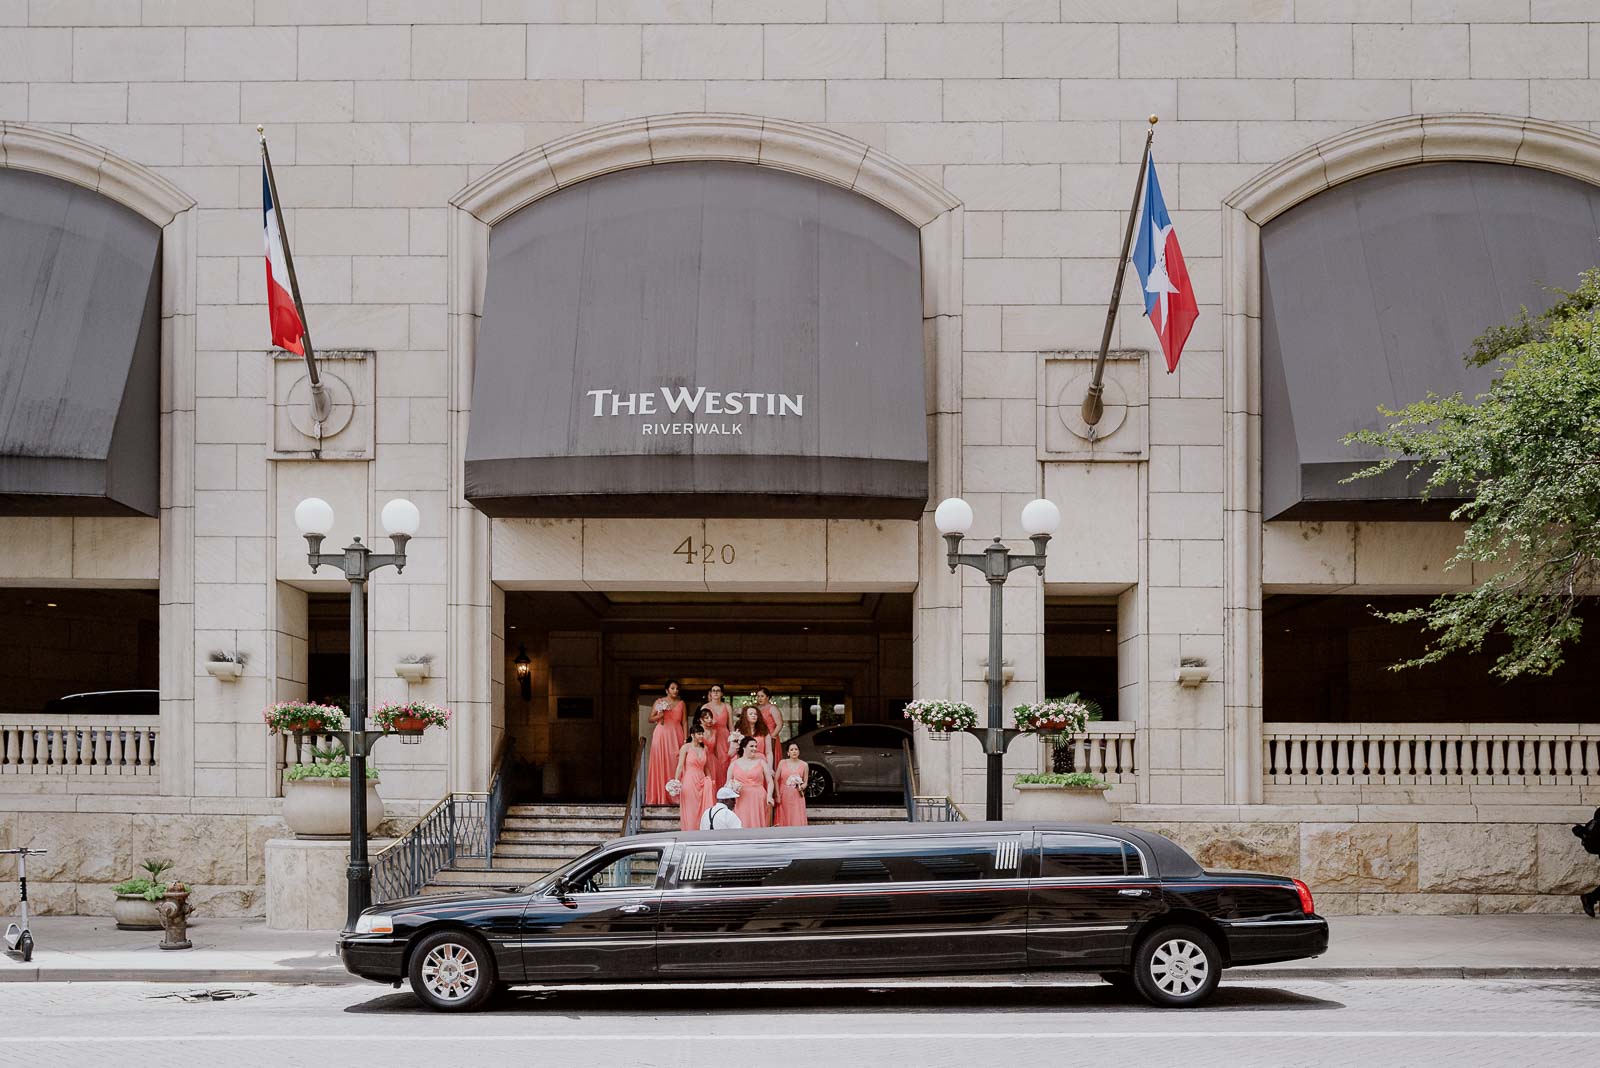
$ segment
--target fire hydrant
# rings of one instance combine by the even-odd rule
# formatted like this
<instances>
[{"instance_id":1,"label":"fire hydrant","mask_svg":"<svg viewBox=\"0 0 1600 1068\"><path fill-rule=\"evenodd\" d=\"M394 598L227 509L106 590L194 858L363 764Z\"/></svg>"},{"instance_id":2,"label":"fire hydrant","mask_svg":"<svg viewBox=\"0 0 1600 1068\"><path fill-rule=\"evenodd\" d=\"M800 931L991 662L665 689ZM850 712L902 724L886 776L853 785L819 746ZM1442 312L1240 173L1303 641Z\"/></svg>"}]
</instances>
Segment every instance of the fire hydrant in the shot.
<instances>
[{"instance_id":1,"label":"fire hydrant","mask_svg":"<svg viewBox=\"0 0 1600 1068\"><path fill-rule=\"evenodd\" d=\"M161 918L165 935L159 947L164 950L178 950L192 948L192 943L187 937L187 917L193 910L188 901L189 892L179 884L179 889L169 888L163 899L155 903L155 907Z\"/></svg>"}]
</instances>

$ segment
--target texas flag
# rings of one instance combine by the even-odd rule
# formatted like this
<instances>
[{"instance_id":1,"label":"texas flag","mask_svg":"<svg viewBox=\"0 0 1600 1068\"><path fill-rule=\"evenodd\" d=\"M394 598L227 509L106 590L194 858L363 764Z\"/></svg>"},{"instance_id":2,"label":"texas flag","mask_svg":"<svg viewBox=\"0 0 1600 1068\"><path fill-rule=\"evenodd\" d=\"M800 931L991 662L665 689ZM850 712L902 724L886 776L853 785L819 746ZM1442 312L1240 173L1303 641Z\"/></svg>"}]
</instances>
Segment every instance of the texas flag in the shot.
<instances>
[{"instance_id":1,"label":"texas flag","mask_svg":"<svg viewBox=\"0 0 1600 1068\"><path fill-rule=\"evenodd\" d=\"M290 292L290 279L285 252L285 237L279 225L266 164L263 162L263 197L267 296L272 344L299 355L304 355L302 341L304 327Z\"/></svg>"},{"instance_id":2,"label":"texas flag","mask_svg":"<svg viewBox=\"0 0 1600 1068\"><path fill-rule=\"evenodd\" d=\"M1133 254L1133 261L1144 293L1145 313L1152 323L1160 341L1169 373L1176 371L1184 344L1198 315L1198 305L1175 232L1159 186L1154 158L1148 160L1142 218Z\"/></svg>"}]
</instances>

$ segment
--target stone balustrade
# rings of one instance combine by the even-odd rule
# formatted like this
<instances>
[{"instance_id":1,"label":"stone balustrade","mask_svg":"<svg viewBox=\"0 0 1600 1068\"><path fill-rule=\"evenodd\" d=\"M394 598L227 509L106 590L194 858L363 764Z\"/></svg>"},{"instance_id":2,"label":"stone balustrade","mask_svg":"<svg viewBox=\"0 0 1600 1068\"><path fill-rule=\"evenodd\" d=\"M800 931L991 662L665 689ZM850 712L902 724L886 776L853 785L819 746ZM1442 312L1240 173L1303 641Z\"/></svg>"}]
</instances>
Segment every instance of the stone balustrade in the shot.
<instances>
[{"instance_id":1,"label":"stone balustrade","mask_svg":"<svg viewBox=\"0 0 1600 1068\"><path fill-rule=\"evenodd\" d=\"M20 722L0 721L0 777L88 777L157 783L159 723L155 717L128 715L101 715L90 717L67 714L42 714L30 716Z\"/></svg>"},{"instance_id":2,"label":"stone balustrade","mask_svg":"<svg viewBox=\"0 0 1600 1068\"><path fill-rule=\"evenodd\" d=\"M1467 787L1578 787L1600 784L1600 726L1583 724L1433 723L1268 723L1263 726L1263 769L1269 801L1291 798L1295 788L1354 787L1458 788ZM1551 800L1545 793L1526 795L1529 802Z\"/></svg>"},{"instance_id":3,"label":"stone balustrade","mask_svg":"<svg viewBox=\"0 0 1600 1068\"><path fill-rule=\"evenodd\" d=\"M1070 744L1073 757L1073 766L1076 771L1093 774L1114 785L1136 782L1135 749L1136 728L1132 722L1096 722L1089 724L1088 732L1075 738Z\"/></svg>"}]
</instances>

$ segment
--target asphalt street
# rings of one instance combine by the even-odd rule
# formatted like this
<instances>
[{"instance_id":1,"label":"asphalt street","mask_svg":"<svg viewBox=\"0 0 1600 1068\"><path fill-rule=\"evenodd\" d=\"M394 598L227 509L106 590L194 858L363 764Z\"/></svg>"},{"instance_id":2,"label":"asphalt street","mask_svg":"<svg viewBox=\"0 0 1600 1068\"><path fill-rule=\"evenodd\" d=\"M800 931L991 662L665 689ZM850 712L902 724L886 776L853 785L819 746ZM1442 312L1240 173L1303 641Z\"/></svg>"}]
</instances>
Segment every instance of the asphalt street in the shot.
<instances>
[{"instance_id":1,"label":"asphalt street","mask_svg":"<svg viewBox=\"0 0 1600 1068\"><path fill-rule=\"evenodd\" d=\"M182 999L206 988L176 984L8 984L0 987L0 1065L53 1066L159 1064L165 1068L317 1065L321 1068L510 1065L732 1066L765 1064L911 1066L923 1067L1078 1063L1261 1066L1332 1065L1566 1066L1591 1063L1600 1042L1600 980L1259 980L1243 975L1225 980L1211 1006L1185 1012L1160 1011L1124 1000L1102 985L1079 981L917 983L900 985L630 987L515 991L483 1015L455 1016L429 1014L406 992L373 985L334 987L252 985L228 988L247 997L218 1001Z\"/></svg>"}]
</instances>

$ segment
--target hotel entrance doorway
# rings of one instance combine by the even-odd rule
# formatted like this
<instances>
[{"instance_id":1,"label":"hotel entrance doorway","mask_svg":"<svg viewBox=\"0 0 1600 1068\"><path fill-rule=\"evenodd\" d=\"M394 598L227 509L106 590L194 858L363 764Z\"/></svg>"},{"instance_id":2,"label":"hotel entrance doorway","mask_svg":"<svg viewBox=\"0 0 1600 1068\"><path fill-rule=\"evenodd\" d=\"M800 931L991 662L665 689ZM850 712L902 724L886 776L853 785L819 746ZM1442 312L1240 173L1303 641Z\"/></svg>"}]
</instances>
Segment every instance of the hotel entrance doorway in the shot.
<instances>
[{"instance_id":1,"label":"hotel entrance doorway","mask_svg":"<svg viewBox=\"0 0 1600 1068\"><path fill-rule=\"evenodd\" d=\"M539 797L546 800L624 802L640 739L649 737L648 712L669 679L676 679L690 716L703 704L711 684L721 683L726 699L737 711L759 685L769 689L782 720L780 735L786 739L812 729L847 723L904 723L899 713L911 694L911 595L898 593L836 594L742 593L738 594L506 591L506 728L521 760L538 767Z\"/></svg>"}]
</instances>

